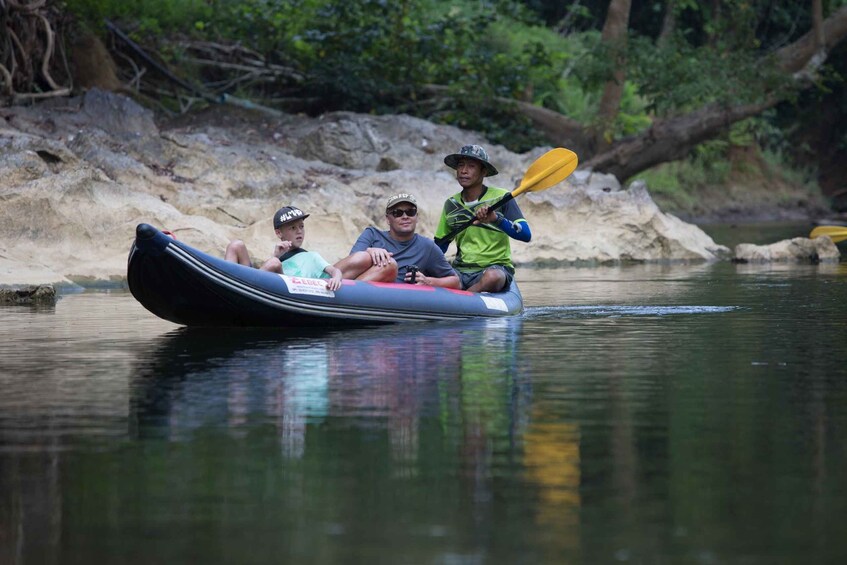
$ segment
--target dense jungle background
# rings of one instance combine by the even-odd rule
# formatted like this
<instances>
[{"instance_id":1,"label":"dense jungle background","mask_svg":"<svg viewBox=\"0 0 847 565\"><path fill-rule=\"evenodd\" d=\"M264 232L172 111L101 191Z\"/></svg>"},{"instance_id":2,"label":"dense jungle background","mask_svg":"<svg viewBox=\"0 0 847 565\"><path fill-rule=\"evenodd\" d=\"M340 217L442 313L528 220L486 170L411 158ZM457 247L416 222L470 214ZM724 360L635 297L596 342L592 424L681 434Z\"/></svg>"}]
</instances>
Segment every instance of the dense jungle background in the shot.
<instances>
[{"instance_id":1,"label":"dense jungle background","mask_svg":"<svg viewBox=\"0 0 847 565\"><path fill-rule=\"evenodd\" d=\"M847 66L847 1L679 0L546 1L542 0L185 0L0 0L0 101L4 105L31 104L96 86L130 94L166 119L183 119L208 106L247 107L259 114L304 113L312 116L339 110L379 114L407 114L484 133L488 139L518 153L543 145L566 146L578 152L583 166L614 174L623 182L643 177L661 206L684 217L722 219L751 215L758 203L776 204L786 217L809 216L828 206L833 212L847 212L847 99L843 80Z\"/></svg>"}]
</instances>

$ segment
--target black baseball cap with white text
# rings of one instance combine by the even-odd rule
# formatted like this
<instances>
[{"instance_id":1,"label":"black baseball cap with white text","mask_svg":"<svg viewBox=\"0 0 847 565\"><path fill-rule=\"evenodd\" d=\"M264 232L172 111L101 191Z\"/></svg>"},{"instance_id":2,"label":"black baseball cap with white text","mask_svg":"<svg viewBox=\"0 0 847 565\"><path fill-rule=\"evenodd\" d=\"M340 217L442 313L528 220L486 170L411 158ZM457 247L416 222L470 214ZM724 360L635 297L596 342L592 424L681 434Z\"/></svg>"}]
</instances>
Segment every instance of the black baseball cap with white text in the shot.
<instances>
[{"instance_id":1,"label":"black baseball cap with white text","mask_svg":"<svg viewBox=\"0 0 847 565\"><path fill-rule=\"evenodd\" d=\"M302 210L293 206L286 206L279 209L275 214L273 220L275 229L278 229L286 224L296 220L301 220L309 217L309 214L305 214Z\"/></svg>"}]
</instances>

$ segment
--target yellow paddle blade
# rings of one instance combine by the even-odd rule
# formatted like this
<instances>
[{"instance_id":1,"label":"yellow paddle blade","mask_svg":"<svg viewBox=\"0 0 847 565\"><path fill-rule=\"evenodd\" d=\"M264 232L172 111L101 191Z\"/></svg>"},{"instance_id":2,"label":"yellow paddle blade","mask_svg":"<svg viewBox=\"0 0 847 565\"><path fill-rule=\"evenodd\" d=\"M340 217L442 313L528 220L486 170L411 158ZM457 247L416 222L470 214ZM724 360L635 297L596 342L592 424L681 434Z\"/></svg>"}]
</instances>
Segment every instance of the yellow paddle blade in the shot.
<instances>
[{"instance_id":1,"label":"yellow paddle blade","mask_svg":"<svg viewBox=\"0 0 847 565\"><path fill-rule=\"evenodd\" d=\"M835 244L836 243L847 240L847 227L843 226L821 226L814 228L810 234L810 238L813 239L820 236L829 236Z\"/></svg>"},{"instance_id":2,"label":"yellow paddle blade","mask_svg":"<svg viewBox=\"0 0 847 565\"><path fill-rule=\"evenodd\" d=\"M578 159L577 154L570 150L563 148L556 148L547 152L531 164L518 187L511 192L513 197L528 191L542 191L562 181L574 172L578 165Z\"/></svg>"}]
</instances>

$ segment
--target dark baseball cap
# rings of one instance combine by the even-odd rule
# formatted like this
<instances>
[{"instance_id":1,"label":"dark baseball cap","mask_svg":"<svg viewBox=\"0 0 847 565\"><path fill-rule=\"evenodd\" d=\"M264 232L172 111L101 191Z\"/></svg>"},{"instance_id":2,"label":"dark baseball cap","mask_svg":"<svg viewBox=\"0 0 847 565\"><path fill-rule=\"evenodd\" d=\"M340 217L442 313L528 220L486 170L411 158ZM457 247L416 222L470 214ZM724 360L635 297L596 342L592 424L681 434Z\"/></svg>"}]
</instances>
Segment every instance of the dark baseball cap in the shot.
<instances>
[{"instance_id":1,"label":"dark baseball cap","mask_svg":"<svg viewBox=\"0 0 847 565\"><path fill-rule=\"evenodd\" d=\"M309 217L309 214L305 214L302 210L293 206L286 206L279 209L275 214L273 220L275 230L286 224L296 220L301 220Z\"/></svg>"}]
</instances>

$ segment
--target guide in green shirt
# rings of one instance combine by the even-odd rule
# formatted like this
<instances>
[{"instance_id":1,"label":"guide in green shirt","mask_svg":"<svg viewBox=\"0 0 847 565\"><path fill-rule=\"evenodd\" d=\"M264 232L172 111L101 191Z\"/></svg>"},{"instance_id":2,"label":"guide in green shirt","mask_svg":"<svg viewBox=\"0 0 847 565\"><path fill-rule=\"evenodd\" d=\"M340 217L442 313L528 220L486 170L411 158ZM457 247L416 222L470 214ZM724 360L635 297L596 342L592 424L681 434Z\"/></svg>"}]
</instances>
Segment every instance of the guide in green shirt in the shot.
<instances>
[{"instance_id":1,"label":"guide in green shirt","mask_svg":"<svg viewBox=\"0 0 847 565\"><path fill-rule=\"evenodd\" d=\"M512 199L498 211L489 210L492 204L509 192L504 189L483 185L484 177L496 175L498 171L490 162L486 151L480 145L465 145L456 153L448 155L444 160L445 164L456 170L456 178L463 190L448 198L444 205L435 236L435 243L446 253L451 241L456 241L456 255L453 265L460 277L464 289L474 292L497 292L510 285L514 274L514 266L511 259L510 239L528 242L531 238L530 228L517 203ZM474 219L476 223L452 237L458 227Z\"/></svg>"}]
</instances>

